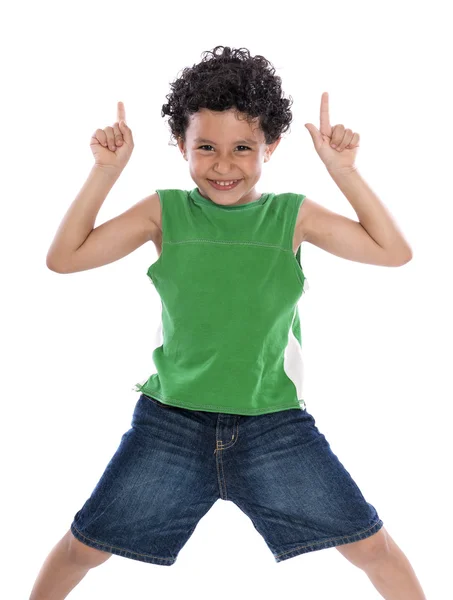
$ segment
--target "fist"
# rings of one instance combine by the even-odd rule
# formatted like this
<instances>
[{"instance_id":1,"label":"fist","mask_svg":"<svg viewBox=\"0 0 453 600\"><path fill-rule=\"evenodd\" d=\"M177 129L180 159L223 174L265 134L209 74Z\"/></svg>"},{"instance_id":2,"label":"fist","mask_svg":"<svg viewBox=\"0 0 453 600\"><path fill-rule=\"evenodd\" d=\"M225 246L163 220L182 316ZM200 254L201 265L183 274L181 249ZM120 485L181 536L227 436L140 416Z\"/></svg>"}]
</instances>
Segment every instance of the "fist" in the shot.
<instances>
[{"instance_id":1,"label":"fist","mask_svg":"<svg viewBox=\"0 0 453 600\"><path fill-rule=\"evenodd\" d=\"M126 118L124 104L118 101L117 108L117 120L114 124L103 129L97 129L90 139L90 147L93 153L95 160L95 165L113 169L118 171L122 171L128 162L134 148L134 144L131 130L126 124Z\"/></svg>"}]
</instances>

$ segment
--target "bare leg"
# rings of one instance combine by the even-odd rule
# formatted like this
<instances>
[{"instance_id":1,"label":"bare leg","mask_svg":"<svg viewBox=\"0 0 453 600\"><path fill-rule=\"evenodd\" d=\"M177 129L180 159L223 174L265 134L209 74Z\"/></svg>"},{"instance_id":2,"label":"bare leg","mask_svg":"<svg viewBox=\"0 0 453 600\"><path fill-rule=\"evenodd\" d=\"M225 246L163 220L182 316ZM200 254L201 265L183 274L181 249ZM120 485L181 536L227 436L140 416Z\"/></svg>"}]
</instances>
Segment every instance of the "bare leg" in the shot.
<instances>
[{"instance_id":1,"label":"bare leg","mask_svg":"<svg viewBox=\"0 0 453 600\"><path fill-rule=\"evenodd\" d=\"M30 600L64 600L70 592L83 578L90 569L106 561L112 554L88 547L77 540L69 530L61 540L56 544L47 557L39 573L30 596Z\"/></svg>"},{"instance_id":2,"label":"bare leg","mask_svg":"<svg viewBox=\"0 0 453 600\"><path fill-rule=\"evenodd\" d=\"M375 587L385 600L427 600L415 573L408 559L399 547L395 543L391 543L391 552L386 556L369 565L364 570Z\"/></svg>"},{"instance_id":3,"label":"bare leg","mask_svg":"<svg viewBox=\"0 0 453 600\"><path fill-rule=\"evenodd\" d=\"M414 571L408 559L390 535L384 525L378 532L366 539L336 547L338 551L353 564L365 572L377 590L385 600L427 600Z\"/></svg>"}]
</instances>

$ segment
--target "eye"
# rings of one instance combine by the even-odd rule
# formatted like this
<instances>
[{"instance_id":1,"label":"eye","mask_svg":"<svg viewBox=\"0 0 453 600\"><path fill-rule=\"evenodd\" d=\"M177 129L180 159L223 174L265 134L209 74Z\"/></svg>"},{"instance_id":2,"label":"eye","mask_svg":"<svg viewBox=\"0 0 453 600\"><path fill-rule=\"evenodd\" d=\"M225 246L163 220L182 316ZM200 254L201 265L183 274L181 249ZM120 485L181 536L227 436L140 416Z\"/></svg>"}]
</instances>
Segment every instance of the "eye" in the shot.
<instances>
[{"instance_id":1,"label":"eye","mask_svg":"<svg viewBox=\"0 0 453 600\"><path fill-rule=\"evenodd\" d=\"M210 145L202 145L204 146L200 146L199 149L208 148L212 148L212 146ZM245 148L247 150L252 150L249 147L241 145L240 145L236 147L239 148Z\"/></svg>"}]
</instances>

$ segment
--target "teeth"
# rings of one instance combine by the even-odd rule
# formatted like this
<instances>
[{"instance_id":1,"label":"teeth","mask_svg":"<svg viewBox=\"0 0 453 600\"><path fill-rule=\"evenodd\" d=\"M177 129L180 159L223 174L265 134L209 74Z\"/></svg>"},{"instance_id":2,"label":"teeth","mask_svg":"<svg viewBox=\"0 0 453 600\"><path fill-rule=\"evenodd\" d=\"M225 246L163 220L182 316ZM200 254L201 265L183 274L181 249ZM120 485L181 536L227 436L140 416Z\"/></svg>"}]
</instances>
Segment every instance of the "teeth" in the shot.
<instances>
[{"instance_id":1,"label":"teeth","mask_svg":"<svg viewBox=\"0 0 453 600\"><path fill-rule=\"evenodd\" d=\"M233 180L229 182L223 182L215 181L216 184L223 186L227 186L232 184L236 182L236 180Z\"/></svg>"}]
</instances>

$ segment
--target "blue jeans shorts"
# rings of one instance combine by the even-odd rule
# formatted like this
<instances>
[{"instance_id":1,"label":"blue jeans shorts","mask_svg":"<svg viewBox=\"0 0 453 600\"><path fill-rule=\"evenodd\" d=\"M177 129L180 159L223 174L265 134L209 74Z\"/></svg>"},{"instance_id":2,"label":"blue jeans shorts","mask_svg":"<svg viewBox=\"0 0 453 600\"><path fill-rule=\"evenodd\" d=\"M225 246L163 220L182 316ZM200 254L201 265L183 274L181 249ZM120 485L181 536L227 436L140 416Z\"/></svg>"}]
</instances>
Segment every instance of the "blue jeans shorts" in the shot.
<instances>
[{"instance_id":1,"label":"blue jeans shorts","mask_svg":"<svg viewBox=\"0 0 453 600\"><path fill-rule=\"evenodd\" d=\"M191 536L200 520L218 499L234 502L251 520L277 562L305 553L362 540L376 533L383 525L374 507L366 501L360 490L316 426L314 418L303 408L252 416L190 410L166 405L142 393L135 406L130 429L123 434L121 441L90 497L75 515L71 527L72 534L81 542L91 547L124 557L168 567L175 562L179 552Z\"/></svg>"}]
</instances>

